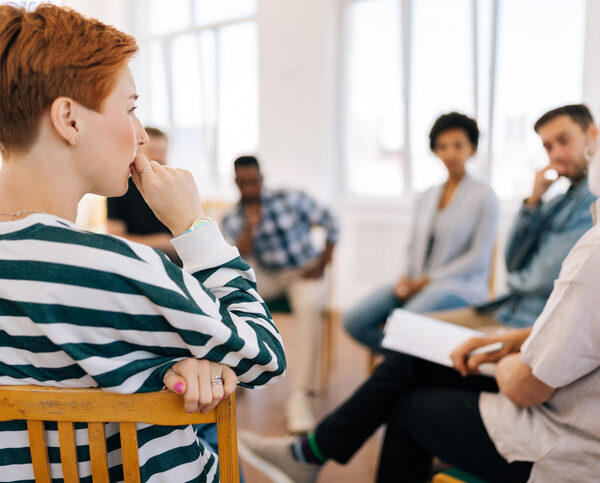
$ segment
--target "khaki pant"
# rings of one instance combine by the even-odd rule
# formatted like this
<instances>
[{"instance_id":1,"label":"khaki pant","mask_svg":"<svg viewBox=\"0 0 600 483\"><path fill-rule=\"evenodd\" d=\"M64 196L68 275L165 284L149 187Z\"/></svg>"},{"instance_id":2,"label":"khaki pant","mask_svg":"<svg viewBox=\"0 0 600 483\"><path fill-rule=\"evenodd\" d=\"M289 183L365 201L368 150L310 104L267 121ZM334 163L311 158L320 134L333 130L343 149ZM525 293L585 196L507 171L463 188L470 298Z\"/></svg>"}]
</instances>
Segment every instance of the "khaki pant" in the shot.
<instances>
[{"instance_id":1,"label":"khaki pant","mask_svg":"<svg viewBox=\"0 0 600 483\"><path fill-rule=\"evenodd\" d=\"M295 335L293 339L295 344L294 356L288 365L291 374L293 391L313 392L318 390L320 353L322 338L323 311L326 303L327 289L326 276L319 279L305 279L301 277L301 273L309 264L299 269L274 270L266 270L262 268L253 260L247 261L253 268L256 275L258 292L264 300L271 300L285 294L289 300L295 325Z\"/></svg>"},{"instance_id":2,"label":"khaki pant","mask_svg":"<svg viewBox=\"0 0 600 483\"><path fill-rule=\"evenodd\" d=\"M428 316L451 323L479 330L485 332L493 332L502 328L507 329L506 325L499 322L489 313L479 313L470 307L465 308L432 312L427 314Z\"/></svg>"}]
</instances>

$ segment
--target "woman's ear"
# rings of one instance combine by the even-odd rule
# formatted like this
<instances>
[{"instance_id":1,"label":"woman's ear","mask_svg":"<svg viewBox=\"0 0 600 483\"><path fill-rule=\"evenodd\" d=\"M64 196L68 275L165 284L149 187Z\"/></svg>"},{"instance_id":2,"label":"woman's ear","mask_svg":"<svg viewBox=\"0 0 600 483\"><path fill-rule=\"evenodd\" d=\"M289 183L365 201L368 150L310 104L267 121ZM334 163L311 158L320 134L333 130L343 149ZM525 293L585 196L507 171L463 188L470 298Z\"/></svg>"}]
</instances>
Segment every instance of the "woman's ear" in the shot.
<instances>
[{"instance_id":1,"label":"woman's ear","mask_svg":"<svg viewBox=\"0 0 600 483\"><path fill-rule=\"evenodd\" d=\"M50 118L56 133L70 145L74 147L78 145L80 130L80 121L78 118L79 107L73 99L66 97L60 97L54 100L50 108Z\"/></svg>"}]
</instances>

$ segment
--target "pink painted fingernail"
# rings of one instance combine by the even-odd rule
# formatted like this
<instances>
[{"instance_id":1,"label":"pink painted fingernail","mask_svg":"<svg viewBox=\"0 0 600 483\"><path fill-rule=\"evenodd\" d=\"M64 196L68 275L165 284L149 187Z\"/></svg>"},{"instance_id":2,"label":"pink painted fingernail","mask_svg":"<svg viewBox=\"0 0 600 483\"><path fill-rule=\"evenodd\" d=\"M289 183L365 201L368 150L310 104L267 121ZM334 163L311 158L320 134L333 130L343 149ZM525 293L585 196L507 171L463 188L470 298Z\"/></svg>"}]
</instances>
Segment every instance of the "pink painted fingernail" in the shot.
<instances>
[{"instance_id":1,"label":"pink painted fingernail","mask_svg":"<svg viewBox=\"0 0 600 483\"><path fill-rule=\"evenodd\" d=\"M181 382L179 382L175 384L174 388L177 393L181 394L183 391L183 383Z\"/></svg>"}]
</instances>

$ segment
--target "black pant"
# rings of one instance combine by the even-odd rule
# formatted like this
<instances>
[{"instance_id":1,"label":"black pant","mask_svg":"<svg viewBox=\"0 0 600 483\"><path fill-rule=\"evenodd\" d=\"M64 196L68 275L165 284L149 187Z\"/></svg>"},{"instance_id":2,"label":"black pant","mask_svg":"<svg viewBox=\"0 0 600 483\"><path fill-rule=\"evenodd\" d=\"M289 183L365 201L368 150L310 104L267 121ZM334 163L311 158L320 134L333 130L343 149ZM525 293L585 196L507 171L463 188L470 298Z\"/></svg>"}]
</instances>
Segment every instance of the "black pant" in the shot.
<instances>
[{"instance_id":1,"label":"black pant","mask_svg":"<svg viewBox=\"0 0 600 483\"><path fill-rule=\"evenodd\" d=\"M340 463L346 463L380 425L387 424L387 429L380 458L377 482L424 482L428 479L432 457L437 456L446 462L491 481L506 482L527 481L532 466L531 462L515 462L510 464L498 453L483 424L478 407L479 394L483 391L497 392L498 388L494 379L481 376L462 377L455 370L403 354L394 354L387 357L368 380L341 406L318 425L315 432L317 444L324 455Z\"/></svg>"}]
</instances>

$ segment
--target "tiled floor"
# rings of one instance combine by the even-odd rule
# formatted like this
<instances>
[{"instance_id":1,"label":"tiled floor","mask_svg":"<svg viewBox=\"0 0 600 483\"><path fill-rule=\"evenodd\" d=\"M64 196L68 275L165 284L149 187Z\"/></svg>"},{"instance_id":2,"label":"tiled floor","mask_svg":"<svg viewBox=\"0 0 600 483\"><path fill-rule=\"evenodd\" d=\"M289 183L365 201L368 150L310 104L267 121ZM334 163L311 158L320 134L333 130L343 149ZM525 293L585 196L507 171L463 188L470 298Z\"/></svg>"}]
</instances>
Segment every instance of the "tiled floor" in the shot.
<instances>
[{"instance_id":1,"label":"tiled floor","mask_svg":"<svg viewBox=\"0 0 600 483\"><path fill-rule=\"evenodd\" d=\"M333 334L336 349L335 358L328 391L316 397L314 403L315 414L320 418L332 410L349 396L366 378L367 370L367 351L359 346L347 336L337 323ZM287 376L278 382L260 390L247 390L238 395L237 405L238 429L249 429L265 435L286 435L283 407L289 390L289 382ZM363 447L348 464L343 466L331 462L326 464L320 475L319 483L366 483L374 481L382 434L381 428ZM294 343L292 344L294 331L293 322L290 316L276 314L275 320L284 340L288 362L293 360ZM247 483L270 483L270 480L248 465L243 463L244 473Z\"/></svg>"}]
</instances>

